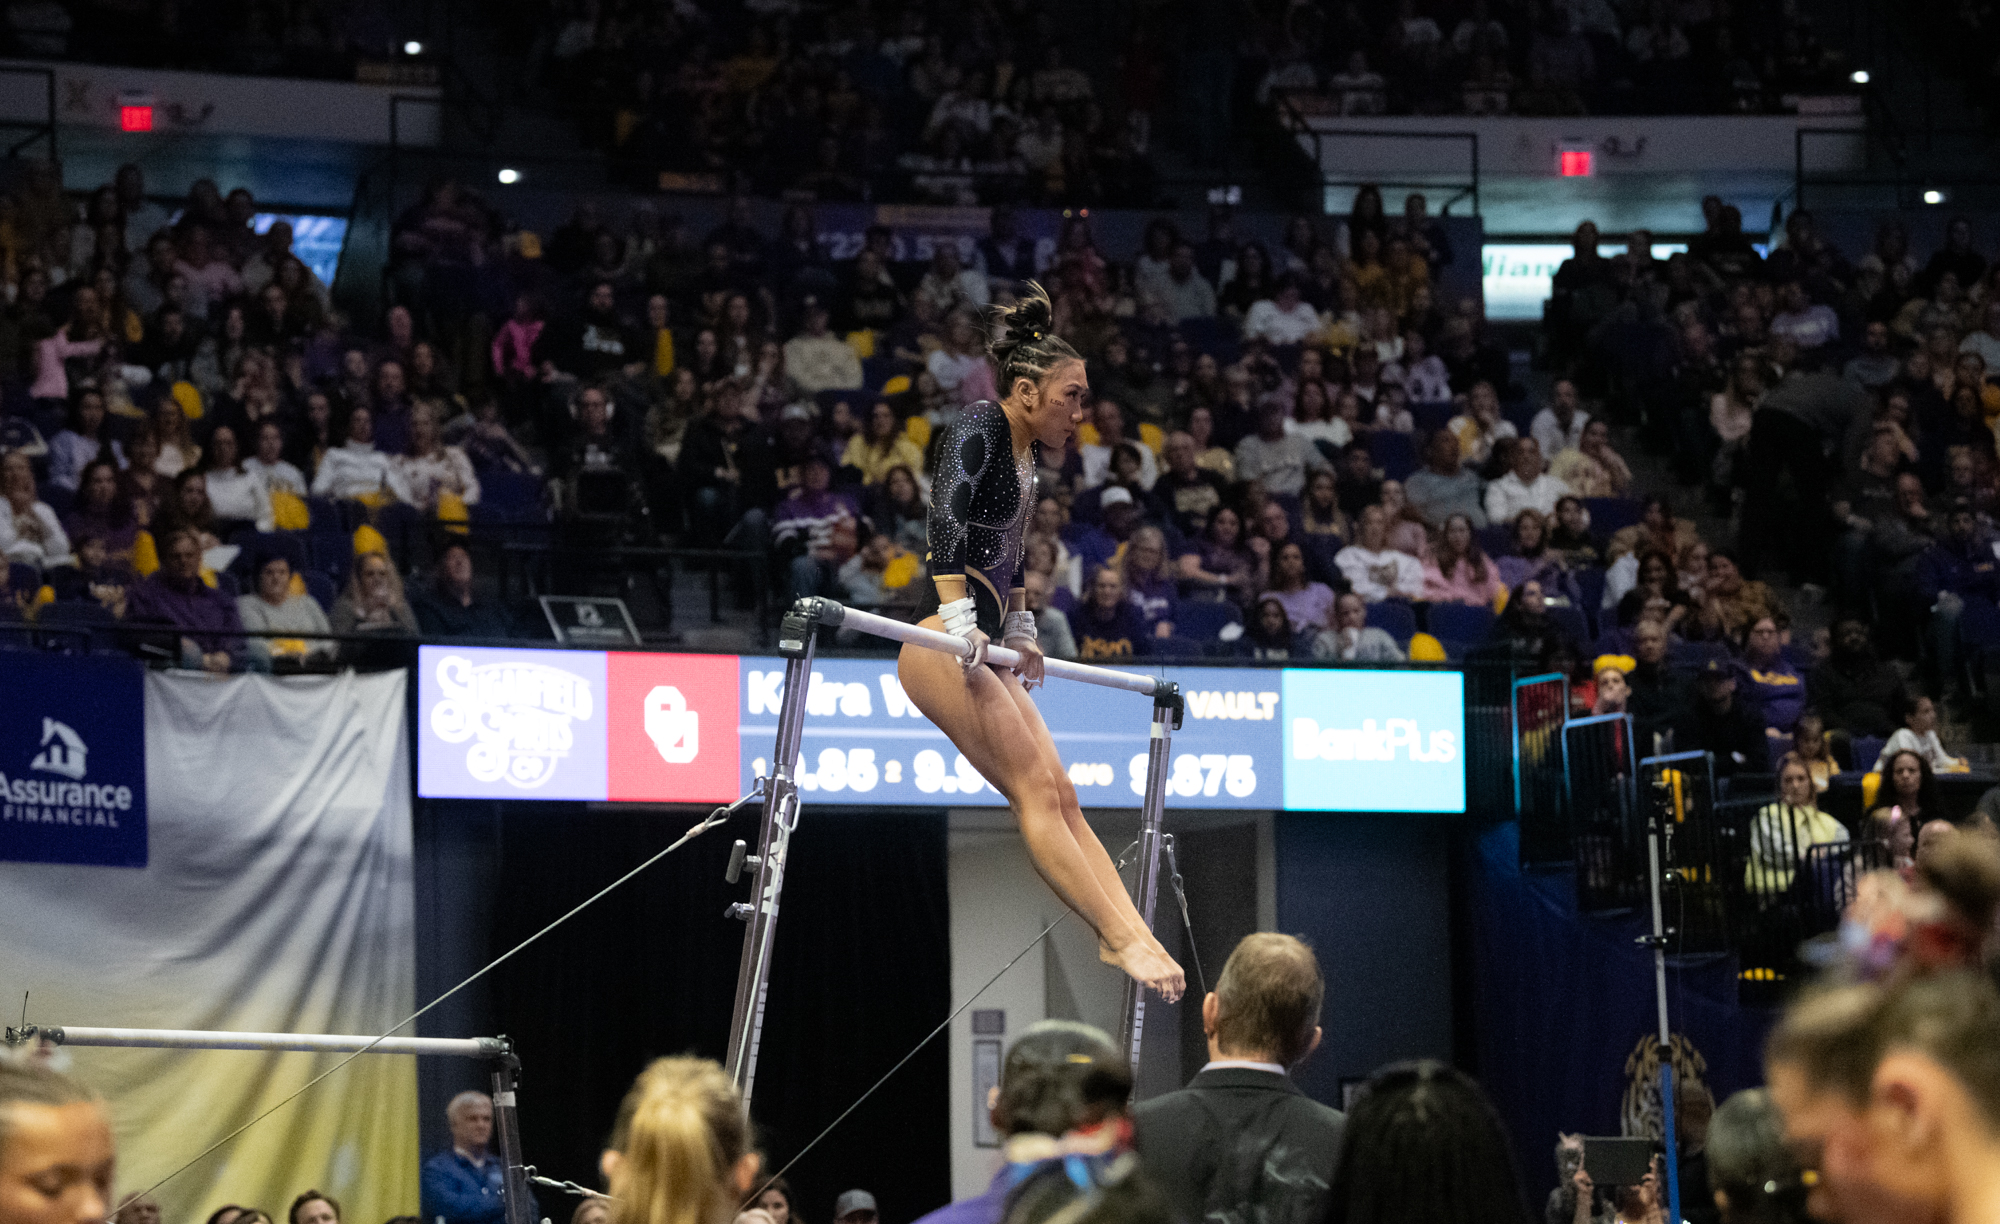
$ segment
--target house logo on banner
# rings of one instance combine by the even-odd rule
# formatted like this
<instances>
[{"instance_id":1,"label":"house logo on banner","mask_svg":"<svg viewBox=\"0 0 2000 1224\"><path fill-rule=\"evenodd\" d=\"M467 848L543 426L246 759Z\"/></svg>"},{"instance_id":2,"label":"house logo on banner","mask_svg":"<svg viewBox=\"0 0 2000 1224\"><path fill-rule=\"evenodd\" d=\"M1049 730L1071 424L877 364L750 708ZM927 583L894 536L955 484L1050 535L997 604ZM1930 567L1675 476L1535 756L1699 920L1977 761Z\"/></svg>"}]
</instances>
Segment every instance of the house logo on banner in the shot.
<instances>
[{"instance_id":1,"label":"house logo on banner","mask_svg":"<svg viewBox=\"0 0 2000 1224\"><path fill-rule=\"evenodd\" d=\"M122 660L45 659L11 654L0 660L0 688L12 693L37 695L35 700L14 702L0 712L0 860L144 867L147 856L142 668Z\"/></svg>"},{"instance_id":2,"label":"house logo on banner","mask_svg":"<svg viewBox=\"0 0 2000 1224\"><path fill-rule=\"evenodd\" d=\"M44 717L43 721L42 750L30 763L30 769L56 773L79 782L87 775L88 746L73 728L57 720Z\"/></svg>"},{"instance_id":3,"label":"house logo on banner","mask_svg":"<svg viewBox=\"0 0 2000 1224\"><path fill-rule=\"evenodd\" d=\"M465 753L465 769L476 781L489 783L502 781L521 790L537 789L549 782L576 745L575 723L590 721L597 704L588 679L556 667L512 658L483 663L450 653L436 662L434 676L444 698L430 706L428 722L436 736L448 744L471 742Z\"/></svg>"}]
</instances>

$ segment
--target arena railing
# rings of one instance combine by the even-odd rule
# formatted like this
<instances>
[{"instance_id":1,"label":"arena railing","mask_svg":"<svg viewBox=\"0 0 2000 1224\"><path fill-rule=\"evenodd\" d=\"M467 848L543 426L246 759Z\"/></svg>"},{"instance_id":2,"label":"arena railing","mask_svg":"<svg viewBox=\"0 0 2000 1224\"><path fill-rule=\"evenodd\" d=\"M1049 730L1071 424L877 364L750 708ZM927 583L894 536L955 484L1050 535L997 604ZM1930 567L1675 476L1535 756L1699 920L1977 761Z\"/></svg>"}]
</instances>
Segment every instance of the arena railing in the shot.
<instances>
[{"instance_id":1,"label":"arena railing","mask_svg":"<svg viewBox=\"0 0 2000 1224\"><path fill-rule=\"evenodd\" d=\"M1296 137L1310 138L1313 147L1312 160L1323 188L1357 188L1367 185L1388 189L1445 190L1454 192L1438 209L1440 216L1461 200L1470 200L1473 216L1479 216L1481 179L1480 140L1478 131L1429 131L1367 127L1363 116L1343 116L1329 105L1331 100L1319 91L1277 90L1272 93L1273 105L1282 125ZM1402 141L1417 145L1460 142L1467 147L1467 168L1461 179L1448 172L1407 180L1394 180L1373 175L1341 177L1328 174L1325 152L1326 141L1333 138L1378 141ZM1314 114L1361 121L1354 126L1324 126L1314 121Z\"/></svg>"},{"instance_id":2,"label":"arena railing","mask_svg":"<svg viewBox=\"0 0 2000 1224\"><path fill-rule=\"evenodd\" d=\"M22 152L39 141L46 141L48 161L59 161L57 125L56 74L54 69L25 65L0 65L0 93L25 100L25 94L16 94L17 85L8 78L40 78L46 116L39 122L22 119L0 119L0 131L26 132L24 136L6 145L5 156L9 159L18 158Z\"/></svg>"}]
</instances>

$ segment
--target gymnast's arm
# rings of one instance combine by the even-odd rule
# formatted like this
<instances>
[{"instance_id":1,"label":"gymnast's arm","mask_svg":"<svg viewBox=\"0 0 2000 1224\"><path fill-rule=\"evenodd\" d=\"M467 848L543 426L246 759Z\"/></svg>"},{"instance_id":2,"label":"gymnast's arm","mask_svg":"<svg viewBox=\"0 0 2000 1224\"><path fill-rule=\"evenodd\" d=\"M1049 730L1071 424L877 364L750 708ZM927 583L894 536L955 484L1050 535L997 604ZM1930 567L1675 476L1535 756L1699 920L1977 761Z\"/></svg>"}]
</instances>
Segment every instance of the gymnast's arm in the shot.
<instances>
[{"instance_id":1,"label":"gymnast's arm","mask_svg":"<svg viewBox=\"0 0 2000 1224\"><path fill-rule=\"evenodd\" d=\"M1008 594L1006 614L1003 619L1003 645L1019 654L1022 662L1014 670L1027 688L1037 687L1044 681L1044 657L1039 645L1035 616L1027 608L1027 596L1021 571L1018 567Z\"/></svg>"}]
</instances>

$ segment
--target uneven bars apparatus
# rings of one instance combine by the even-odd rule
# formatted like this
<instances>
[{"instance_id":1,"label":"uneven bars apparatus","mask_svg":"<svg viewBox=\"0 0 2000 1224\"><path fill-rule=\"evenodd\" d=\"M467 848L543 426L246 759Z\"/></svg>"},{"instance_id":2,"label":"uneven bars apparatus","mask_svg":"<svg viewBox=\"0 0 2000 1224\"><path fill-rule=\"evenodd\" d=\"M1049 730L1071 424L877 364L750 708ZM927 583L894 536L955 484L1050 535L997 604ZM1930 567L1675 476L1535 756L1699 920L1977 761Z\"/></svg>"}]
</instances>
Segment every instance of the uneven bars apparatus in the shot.
<instances>
[{"instance_id":1,"label":"uneven bars apparatus","mask_svg":"<svg viewBox=\"0 0 2000 1224\"><path fill-rule=\"evenodd\" d=\"M733 812L761 799L763 815L758 854L733 853L727 878L734 884L745 865L755 866L751 902L732 905L728 914L747 922L725 1066L748 1104L752 1095L785 862L800 806L796 775L818 626L843 627L964 658L970 646L956 636L841 605L828 598L801 598L783 618L778 644L786 669L771 776L757 779L752 790L725 809ZM1165 679L1047 658L1044 676L1128 691L1153 698L1145 794L1142 809L1135 903L1149 930L1153 926L1161 850L1161 830L1172 732L1181 726L1185 706L1178 684ZM1139 1065L1146 1000L1142 986L1127 978L1121 1016L1121 1039L1135 1076ZM1017 666L1021 656L1009 649L991 644L987 661L1003 666Z\"/></svg>"},{"instance_id":2,"label":"uneven bars apparatus","mask_svg":"<svg viewBox=\"0 0 2000 1224\"><path fill-rule=\"evenodd\" d=\"M537 1224L527 1189L529 1170L523 1163L517 1107L520 1062L507 1038L421 1038L65 1026L29 1025L5 1028L5 1042L11 1046L41 1040L63 1046L387 1054L472 1057L491 1061L494 1136L504 1170L502 1189L505 1224Z\"/></svg>"}]
</instances>

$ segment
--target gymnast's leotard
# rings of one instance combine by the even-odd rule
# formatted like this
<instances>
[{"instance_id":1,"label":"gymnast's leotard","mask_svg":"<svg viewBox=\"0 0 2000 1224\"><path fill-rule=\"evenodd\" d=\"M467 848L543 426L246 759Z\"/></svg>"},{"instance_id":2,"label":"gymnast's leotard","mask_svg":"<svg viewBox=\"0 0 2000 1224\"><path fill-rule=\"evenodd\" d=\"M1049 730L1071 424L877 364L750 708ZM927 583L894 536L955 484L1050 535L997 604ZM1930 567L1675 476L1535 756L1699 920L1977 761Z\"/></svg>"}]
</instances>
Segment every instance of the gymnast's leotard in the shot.
<instances>
[{"instance_id":1,"label":"gymnast's leotard","mask_svg":"<svg viewBox=\"0 0 2000 1224\"><path fill-rule=\"evenodd\" d=\"M1026 528L1033 509L1039 443L1032 443L1026 455L1016 460L1011 426L1000 406L987 400L966 406L938 442L929 519L930 574L965 574L968 595L974 597L979 627L997 643L1008 592L1021 585ZM930 597L919 610L918 620L931 614L937 607L934 581Z\"/></svg>"}]
</instances>

